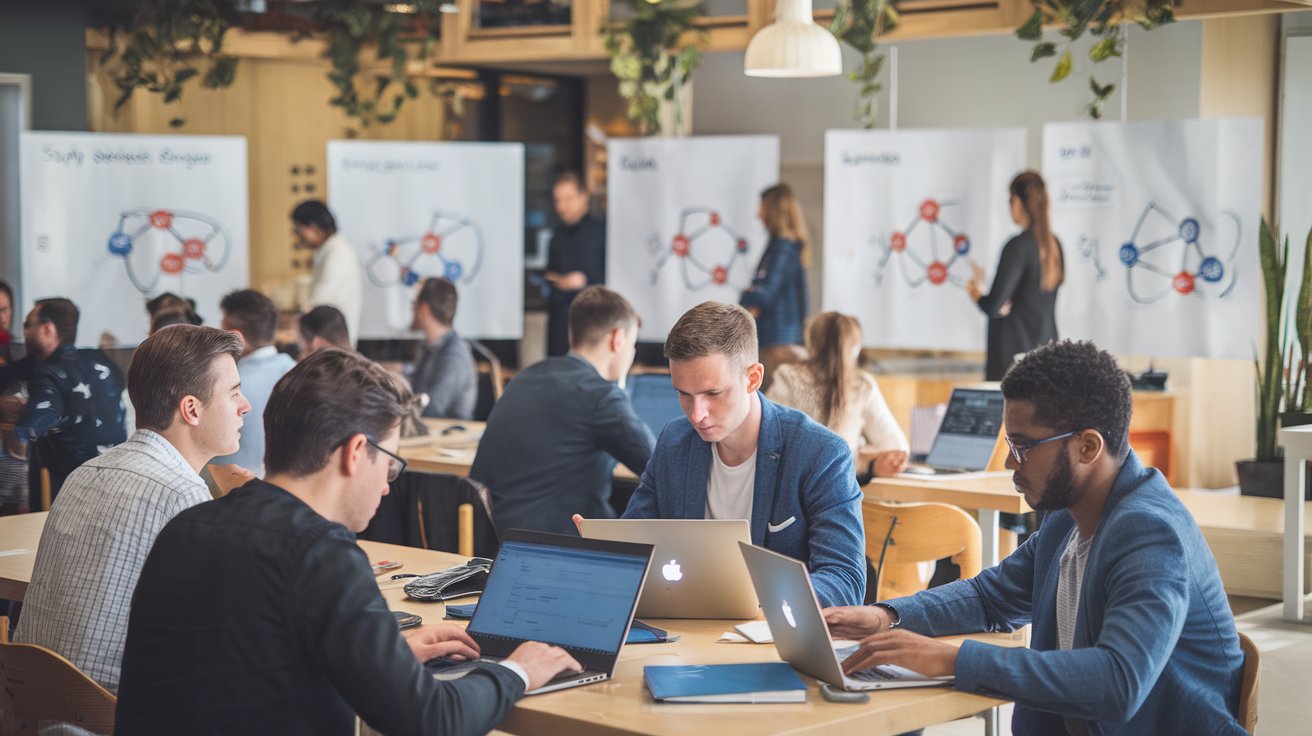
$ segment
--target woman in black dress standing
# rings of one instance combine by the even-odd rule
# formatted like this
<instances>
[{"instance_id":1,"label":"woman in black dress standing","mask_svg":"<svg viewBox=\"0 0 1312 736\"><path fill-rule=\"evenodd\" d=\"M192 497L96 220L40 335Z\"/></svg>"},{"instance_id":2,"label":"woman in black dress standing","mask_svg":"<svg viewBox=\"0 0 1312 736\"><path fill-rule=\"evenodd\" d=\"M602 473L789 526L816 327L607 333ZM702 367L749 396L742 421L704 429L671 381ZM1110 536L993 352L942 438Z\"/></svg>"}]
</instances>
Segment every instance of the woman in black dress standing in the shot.
<instances>
[{"instance_id":1,"label":"woman in black dress standing","mask_svg":"<svg viewBox=\"0 0 1312 736\"><path fill-rule=\"evenodd\" d=\"M1044 181L1036 171L1025 171L1015 177L1010 186L1010 202L1012 218L1024 231L1010 240L1003 248L991 288L988 293L981 292L985 271L974 264L974 276L967 286L970 296L989 318L987 340L986 381L1000 381L1017 356L1058 338L1055 309L1057 290L1064 280L1064 258L1060 245L1051 230L1048 198Z\"/></svg>"}]
</instances>

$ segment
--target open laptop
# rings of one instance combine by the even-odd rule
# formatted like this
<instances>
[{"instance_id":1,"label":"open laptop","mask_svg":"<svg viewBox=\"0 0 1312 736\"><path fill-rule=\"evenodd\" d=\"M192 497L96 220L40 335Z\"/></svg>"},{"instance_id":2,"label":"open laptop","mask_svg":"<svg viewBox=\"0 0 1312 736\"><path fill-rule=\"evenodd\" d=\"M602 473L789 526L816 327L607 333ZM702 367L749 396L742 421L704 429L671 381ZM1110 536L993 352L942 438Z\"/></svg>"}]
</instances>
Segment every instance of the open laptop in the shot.
<instances>
[{"instance_id":1,"label":"open laptop","mask_svg":"<svg viewBox=\"0 0 1312 736\"><path fill-rule=\"evenodd\" d=\"M751 619L758 615L757 597L745 565L741 564L737 543L750 543L749 523L745 520L587 519L582 522L580 533L589 538L644 543L655 547L653 559L638 607L638 615L644 618Z\"/></svg>"},{"instance_id":2,"label":"open laptop","mask_svg":"<svg viewBox=\"0 0 1312 736\"><path fill-rule=\"evenodd\" d=\"M907 669L892 665L881 665L847 675L843 673L841 661L857 650L855 645L835 650L804 563L759 547L743 544L740 548L753 581L780 657L797 670L837 687L848 690L867 690L933 686L951 684L954 677L928 677Z\"/></svg>"},{"instance_id":3,"label":"open laptop","mask_svg":"<svg viewBox=\"0 0 1312 736\"><path fill-rule=\"evenodd\" d=\"M994 389L970 389L958 388L953 390L947 409L928 455L923 463L912 463L905 472L914 475L934 475L972 473L985 470L992 456L1002 429L1004 400L1001 391Z\"/></svg>"},{"instance_id":4,"label":"open laptop","mask_svg":"<svg viewBox=\"0 0 1312 736\"><path fill-rule=\"evenodd\" d=\"M652 552L651 545L598 540L512 529L506 533L467 631L479 645L483 660L498 661L508 656L525 641L537 641L562 647L586 669L581 673L566 673L528 694L538 694L609 679L632 621Z\"/></svg>"}]
</instances>

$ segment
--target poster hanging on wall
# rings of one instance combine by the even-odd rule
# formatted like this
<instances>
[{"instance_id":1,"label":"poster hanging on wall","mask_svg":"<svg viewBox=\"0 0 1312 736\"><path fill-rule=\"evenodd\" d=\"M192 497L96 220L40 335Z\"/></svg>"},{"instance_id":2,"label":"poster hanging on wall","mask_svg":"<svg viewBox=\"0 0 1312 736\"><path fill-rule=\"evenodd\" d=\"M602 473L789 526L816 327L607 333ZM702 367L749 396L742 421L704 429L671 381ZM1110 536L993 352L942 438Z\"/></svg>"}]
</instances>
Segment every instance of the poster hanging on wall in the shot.
<instances>
[{"instance_id":1,"label":"poster hanging on wall","mask_svg":"<svg viewBox=\"0 0 1312 736\"><path fill-rule=\"evenodd\" d=\"M978 351L984 348L986 319L969 297L965 288L976 266L984 270L989 281L1002 245L1019 230L1010 219L1007 194L1010 180L1025 167L1026 134L1022 129L974 130L827 131L825 151L824 308L856 316L861 322L866 347Z\"/></svg>"},{"instance_id":2,"label":"poster hanging on wall","mask_svg":"<svg viewBox=\"0 0 1312 736\"><path fill-rule=\"evenodd\" d=\"M1063 337L1089 339L1115 354L1252 359L1255 353L1254 330L1261 322L1262 277L1258 252L1263 134L1262 120L1256 118L1122 123L1063 123L1044 126L1044 172L1050 192L1054 232L1064 247L1067 275L1058 297L1058 330Z\"/></svg>"},{"instance_id":3,"label":"poster hanging on wall","mask_svg":"<svg viewBox=\"0 0 1312 736\"><path fill-rule=\"evenodd\" d=\"M678 318L691 307L708 300L736 303L748 285L769 237L757 216L760 192L779 181L779 141L775 136L716 137L611 139L608 145L607 285L625 296L643 318L639 336L644 341L663 341Z\"/></svg>"},{"instance_id":4,"label":"poster hanging on wall","mask_svg":"<svg viewBox=\"0 0 1312 736\"><path fill-rule=\"evenodd\" d=\"M69 297L81 310L77 344L91 347L106 342L131 347L147 337L150 322L144 304L165 291L195 300L198 314L210 325L219 325L219 302L224 294L247 286L249 280L246 139L239 137L169 136L44 132L22 134L20 161L22 205L21 291L24 311L40 298Z\"/></svg>"},{"instance_id":5,"label":"poster hanging on wall","mask_svg":"<svg viewBox=\"0 0 1312 736\"><path fill-rule=\"evenodd\" d=\"M518 143L457 143L330 141L328 147L329 208L334 212L339 232L357 248L365 274L360 333L361 339L412 338L412 303L420 283L428 277L444 277L456 285L459 298L454 328L467 337L490 339L518 339L523 335L524 187L524 146Z\"/></svg>"}]
</instances>

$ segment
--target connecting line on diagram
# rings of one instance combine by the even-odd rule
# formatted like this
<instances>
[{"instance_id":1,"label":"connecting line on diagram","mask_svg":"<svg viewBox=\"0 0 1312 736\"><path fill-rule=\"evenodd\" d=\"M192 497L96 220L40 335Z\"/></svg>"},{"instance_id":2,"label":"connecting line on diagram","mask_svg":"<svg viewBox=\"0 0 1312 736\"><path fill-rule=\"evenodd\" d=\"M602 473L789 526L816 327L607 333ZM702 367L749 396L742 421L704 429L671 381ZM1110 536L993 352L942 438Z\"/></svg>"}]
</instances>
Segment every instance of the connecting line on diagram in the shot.
<instances>
[{"instance_id":1,"label":"connecting line on diagram","mask_svg":"<svg viewBox=\"0 0 1312 736\"><path fill-rule=\"evenodd\" d=\"M708 207L692 207L681 210L679 229L667 246L659 236L653 236L649 242L650 251L659 253L651 275L651 284L656 284L663 267L671 259L678 260L683 281L689 290L698 290L709 285L725 285L737 260L746 257L749 247L745 238L725 222L719 211Z\"/></svg>"},{"instance_id":2,"label":"connecting line on diagram","mask_svg":"<svg viewBox=\"0 0 1312 736\"><path fill-rule=\"evenodd\" d=\"M381 249L376 249L364 268L370 281L380 288L399 286L409 287L428 277L441 277L458 284L468 284L478 275L483 260L484 244L482 230L474 220L459 214L434 210L427 229L419 235L388 239Z\"/></svg>"},{"instance_id":3,"label":"connecting line on diagram","mask_svg":"<svg viewBox=\"0 0 1312 736\"><path fill-rule=\"evenodd\" d=\"M108 240L107 248L112 256L123 259L127 274L134 287L144 294L153 293L163 277L222 271L232 252L230 236L220 223L205 214L176 210L139 208L122 211L115 231ZM156 262L153 258L143 259L141 255L152 244L158 245L162 239L164 252ZM142 259L151 262L152 271L140 273Z\"/></svg>"},{"instance_id":4,"label":"connecting line on diagram","mask_svg":"<svg viewBox=\"0 0 1312 736\"><path fill-rule=\"evenodd\" d=\"M874 273L876 283L882 286L888 270L896 260L908 286L914 288L926 283L936 286L948 283L964 288L969 280L971 273L952 268L959 262L970 264L971 240L967 234L955 230L941 219L943 208L960 204L954 201L940 201L929 198L922 201L915 217L905 229L892 232L887 238L871 238L882 251ZM945 247L948 251L945 258L941 252Z\"/></svg>"}]
</instances>

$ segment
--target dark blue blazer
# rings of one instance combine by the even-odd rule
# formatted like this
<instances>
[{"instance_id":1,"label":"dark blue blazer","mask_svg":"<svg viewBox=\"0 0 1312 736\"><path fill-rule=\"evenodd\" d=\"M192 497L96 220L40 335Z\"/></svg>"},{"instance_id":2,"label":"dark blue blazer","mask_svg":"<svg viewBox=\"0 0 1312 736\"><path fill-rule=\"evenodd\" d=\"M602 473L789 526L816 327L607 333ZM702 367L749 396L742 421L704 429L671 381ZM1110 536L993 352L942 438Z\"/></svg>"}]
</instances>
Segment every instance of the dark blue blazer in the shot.
<instances>
[{"instance_id":1,"label":"dark blue blazer","mask_svg":"<svg viewBox=\"0 0 1312 736\"><path fill-rule=\"evenodd\" d=\"M803 324L806 317L809 296L805 270L801 262L801 245L798 241L772 236L760 261L751 285L741 296L740 304L745 307L754 307L761 311L757 319L758 339L760 346L803 344Z\"/></svg>"},{"instance_id":2,"label":"dark blue blazer","mask_svg":"<svg viewBox=\"0 0 1312 736\"><path fill-rule=\"evenodd\" d=\"M1236 717L1243 662L1233 617L1213 557L1195 521L1157 470L1145 468L1131 451L1115 482L1093 539L1082 583L1073 649L1061 652L1057 645L1056 598L1060 558L1074 530L1074 520L1066 510L1046 514L1040 530L1001 563L973 578L886 602L897 611L905 628L932 636L1013 629L1032 623L1031 648L1007 648L965 641L956 660L956 688L1016 701L1012 730L1016 735L1064 733L1063 715L1087 720L1090 734L1245 734Z\"/></svg>"},{"instance_id":3,"label":"dark blue blazer","mask_svg":"<svg viewBox=\"0 0 1312 736\"><path fill-rule=\"evenodd\" d=\"M755 489L750 527L752 543L808 563L813 585L822 606L860 605L865 593L865 540L861 510L862 492L857 484L850 451L846 442L799 411L772 403L758 392L762 413L756 460ZM686 417L677 417L665 426L623 518L704 519L712 460L711 444L701 440Z\"/></svg>"}]
</instances>

